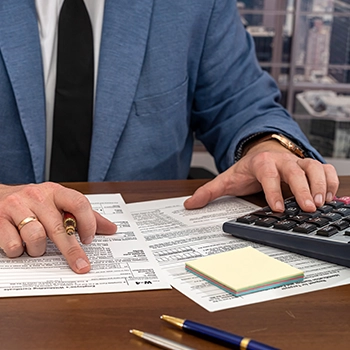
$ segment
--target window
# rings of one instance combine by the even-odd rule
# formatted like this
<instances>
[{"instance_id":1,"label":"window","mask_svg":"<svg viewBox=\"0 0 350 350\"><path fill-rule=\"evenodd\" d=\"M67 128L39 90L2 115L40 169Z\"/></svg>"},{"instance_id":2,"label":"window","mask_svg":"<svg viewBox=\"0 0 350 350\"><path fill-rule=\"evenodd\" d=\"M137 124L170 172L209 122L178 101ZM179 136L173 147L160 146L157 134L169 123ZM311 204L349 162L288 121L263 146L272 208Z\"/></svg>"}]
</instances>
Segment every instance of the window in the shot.
<instances>
[{"instance_id":1,"label":"window","mask_svg":"<svg viewBox=\"0 0 350 350\"><path fill-rule=\"evenodd\" d=\"M262 68L270 73L277 82L282 93L281 103L290 111L316 149L325 157L340 158L350 158L350 0L240 0L237 4L247 31L252 35L255 43L257 56Z\"/></svg>"}]
</instances>

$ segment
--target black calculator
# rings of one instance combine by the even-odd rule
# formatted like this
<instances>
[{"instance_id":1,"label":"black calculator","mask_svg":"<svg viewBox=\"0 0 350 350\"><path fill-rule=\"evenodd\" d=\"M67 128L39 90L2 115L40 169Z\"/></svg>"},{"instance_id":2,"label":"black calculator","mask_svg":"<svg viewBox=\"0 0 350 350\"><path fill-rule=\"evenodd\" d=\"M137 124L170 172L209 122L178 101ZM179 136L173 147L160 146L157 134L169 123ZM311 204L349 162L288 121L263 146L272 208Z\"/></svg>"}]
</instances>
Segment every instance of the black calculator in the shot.
<instances>
[{"instance_id":1,"label":"black calculator","mask_svg":"<svg viewBox=\"0 0 350 350\"><path fill-rule=\"evenodd\" d=\"M235 219L224 223L223 228L224 232L229 233L236 237L297 253L303 255L333 263L345 266L350 267L350 197L345 196L343 197L337 197L332 201L326 203L315 211L311 213L302 211L293 197L284 200L285 210L283 213L273 212L268 206Z\"/></svg>"}]
</instances>

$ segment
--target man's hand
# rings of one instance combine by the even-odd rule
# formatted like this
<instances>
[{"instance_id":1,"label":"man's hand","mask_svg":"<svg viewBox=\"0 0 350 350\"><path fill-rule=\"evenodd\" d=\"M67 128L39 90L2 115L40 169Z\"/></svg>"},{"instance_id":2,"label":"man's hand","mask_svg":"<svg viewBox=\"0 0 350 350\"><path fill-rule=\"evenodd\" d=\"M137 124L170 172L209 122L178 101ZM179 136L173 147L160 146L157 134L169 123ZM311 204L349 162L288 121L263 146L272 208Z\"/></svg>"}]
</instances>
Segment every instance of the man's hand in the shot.
<instances>
[{"instance_id":1,"label":"man's hand","mask_svg":"<svg viewBox=\"0 0 350 350\"><path fill-rule=\"evenodd\" d=\"M336 171L332 165L319 163L321 162L309 158L303 159L298 157L273 140L258 144L249 150L245 156L230 168L197 190L184 204L186 209L193 209L202 207L211 201L223 195L242 196L252 194L263 190L268 204L273 211L283 211L284 207L281 189L281 182L287 183L302 210L310 212L323 205L325 201L331 201L336 193L339 185L339 181Z\"/></svg>"},{"instance_id":2,"label":"man's hand","mask_svg":"<svg viewBox=\"0 0 350 350\"><path fill-rule=\"evenodd\" d=\"M76 239L75 235L69 236L66 232L63 225L63 212L70 212L75 216L77 223L77 230L82 244L88 244L92 242L96 232L103 234L114 234L117 229L116 225L92 210L91 205L84 195L71 189L66 188L58 184L48 182L42 184L34 185L8 186L0 185L0 246L8 257L18 257L25 251L31 256L35 257L43 255L46 250L46 241L48 237L53 241L64 256L72 270L77 273L87 273L91 267L88 258ZM33 217L37 220L28 219L25 224L18 228L19 223L28 217Z\"/></svg>"}]
</instances>

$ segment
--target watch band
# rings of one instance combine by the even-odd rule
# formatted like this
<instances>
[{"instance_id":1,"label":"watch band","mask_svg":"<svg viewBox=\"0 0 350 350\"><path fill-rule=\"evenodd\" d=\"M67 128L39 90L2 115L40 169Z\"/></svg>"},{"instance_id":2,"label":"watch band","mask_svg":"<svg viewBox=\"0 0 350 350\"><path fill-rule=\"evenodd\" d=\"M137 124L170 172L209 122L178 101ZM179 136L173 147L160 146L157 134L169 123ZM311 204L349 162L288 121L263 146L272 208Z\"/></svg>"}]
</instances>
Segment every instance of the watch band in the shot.
<instances>
[{"instance_id":1,"label":"watch band","mask_svg":"<svg viewBox=\"0 0 350 350\"><path fill-rule=\"evenodd\" d=\"M273 133L260 137L259 139L255 140L244 147L244 151L243 155L244 155L254 146L260 143L271 140L275 140L277 141L284 147L290 151L294 154L301 158L305 158L305 153L302 148L301 148L288 138L281 134Z\"/></svg>"}]
</instances>

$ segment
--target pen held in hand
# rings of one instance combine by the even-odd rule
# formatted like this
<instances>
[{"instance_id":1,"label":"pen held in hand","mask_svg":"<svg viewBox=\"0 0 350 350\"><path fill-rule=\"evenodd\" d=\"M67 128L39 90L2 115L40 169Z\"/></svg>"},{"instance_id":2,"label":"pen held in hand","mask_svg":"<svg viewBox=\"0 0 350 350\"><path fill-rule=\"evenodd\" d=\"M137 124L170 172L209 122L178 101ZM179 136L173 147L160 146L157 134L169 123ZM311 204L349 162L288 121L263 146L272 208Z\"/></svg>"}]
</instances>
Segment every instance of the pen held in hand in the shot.
<instances>
[{"instance_id":1,"label":"pen held in hand","mask_svg":"<svg viewBox=\"0 0 350 350\"><path fill-rule=\"evenodd\" d=\"M145 340L149 341L149 342L158 346L164 349L175 350L195 350L195 349L185 346L181 344L159 336L141 331L139 330L133 329L129 332Z\"/></svg>"},{"instance_id":2,"label":"pen held in hand","mask_svg":"<svg viewBox=\"0 0 350 350\"><path fill-rule=\"evenodd\" d=\"M74 215L68 212L64 212L63 219L63 223L65 230L68 235L72 235L76 233L76 225L77 227L76 219Z\"/></svg>"},{"instance_id":3,"label":"pen held in hand","mask_svg":"<svg viewBox=\"0 0 350 350\"><path fill-rule=\"evenodd\" d=\"M191 321L170 316L166 315L162 315L161 319L182 329L187 332L202 338L207 339L214 342L225 346L238 348L241 350L245 349L248 350L278 350L277 348L240 336L221 330L215 328Z\"/></svg>"}]
</instances>

